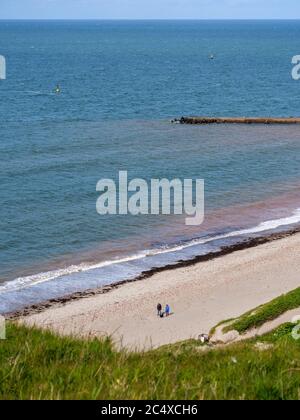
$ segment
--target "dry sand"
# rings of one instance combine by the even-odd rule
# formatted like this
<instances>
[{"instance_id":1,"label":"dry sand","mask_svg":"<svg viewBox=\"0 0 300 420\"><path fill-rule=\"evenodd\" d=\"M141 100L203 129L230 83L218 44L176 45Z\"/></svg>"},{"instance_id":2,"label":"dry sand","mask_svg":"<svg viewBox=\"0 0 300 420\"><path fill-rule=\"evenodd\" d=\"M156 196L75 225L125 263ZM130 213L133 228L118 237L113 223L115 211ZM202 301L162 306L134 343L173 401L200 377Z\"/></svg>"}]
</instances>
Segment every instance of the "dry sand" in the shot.
<instances>
[{"instance_id":1,"label":"dry sand","mask_svg":"<svg viewBox=\"0 0 300 420\"><path fill-rule=\"evenodd\" d=\"M27 324L48 327L62 334L73 334L83 336L100 336L110 335L118 346L141 350L196 337L202 333L208 333L211 328L221 321L235 317L282 294L300 286L300 233L296 235L240 251L209 261L158 273L147 279L123 285L109 293L86 298L71 302L62 307L53 307L41 313L26 317L21 321ZM158 302L164 305L168 302L173 313L169 318L160 319L156 314L156 306Z\"/></svg>"}]
</instances>

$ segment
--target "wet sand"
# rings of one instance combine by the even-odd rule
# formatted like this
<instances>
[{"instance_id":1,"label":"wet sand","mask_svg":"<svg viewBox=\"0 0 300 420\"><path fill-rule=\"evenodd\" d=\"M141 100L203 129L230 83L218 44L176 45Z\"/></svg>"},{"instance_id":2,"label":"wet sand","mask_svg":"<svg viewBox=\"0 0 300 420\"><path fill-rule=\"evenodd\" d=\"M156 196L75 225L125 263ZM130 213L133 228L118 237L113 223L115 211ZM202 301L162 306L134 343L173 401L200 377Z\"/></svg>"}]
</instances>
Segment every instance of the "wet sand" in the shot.
<instances>
[{"instance_id":1,"label":"wet sand","mask_svg":"<svg viewBox=\"0 0 300 420\"><path fill-rule=\"evenodd\" d=\"M147 349L196 337L202 333L206 333L219 322L239 315L282 294L300 286L300 233L270 241L254 247L237 250L207 261L202 261L172 269L157 272L140 281L126 283L118 287L111 289L109 293L95 295L71 301L61 306L52 306L37 313L32 312L22 319L24 323L52 329L61 334L72 334L84 337L96 337L111 336L117 346L124 346L130 349ZM158 302L164 305L168 302L173 313L169 318L160 319L156 314L156 306Z\"/></svg>"}]
</instances>

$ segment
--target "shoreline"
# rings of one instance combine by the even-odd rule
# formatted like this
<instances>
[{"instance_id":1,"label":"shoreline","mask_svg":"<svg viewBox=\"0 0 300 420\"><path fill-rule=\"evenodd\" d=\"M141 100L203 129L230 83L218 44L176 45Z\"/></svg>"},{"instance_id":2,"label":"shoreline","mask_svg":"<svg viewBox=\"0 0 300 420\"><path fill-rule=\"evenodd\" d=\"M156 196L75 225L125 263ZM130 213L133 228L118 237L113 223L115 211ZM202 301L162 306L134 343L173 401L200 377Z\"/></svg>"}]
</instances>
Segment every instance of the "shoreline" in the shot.
<instances>
[{"instance_id":1,"label":"shoreline","mask_svg":"<svg viewBox=\"0 0 300 420\"><path fill-rule=\"evenodd\" d=\"M299 262L300 236L299 231L298 234L275 240L266 239L257 246L249 247L206 261L187 266L155 273L146 280L131 282L112 289L110 293L100 294L73 301L59 307L52 307L42 312L21 318L18 323L25 326L41 328L62 336L69 336L80 339L105 339L110 338L116 349L126 349L130 351L146 351L170 344L198 338L200 334L207 334L214 327L225 320L236 318L282 295L299 288L300 270ZM167 303L171 308L171 316L161 318L157 316L156 304L161 302L163 309Z\"/></svg>"},{"instance_id":2,"label":"shoreline","mask_svg":"<svg viewBox=\"0 0 300 420\"><path fill-rule=\"evenodd\" d=\"M181 260L176 263L167 265L162 267L153 268L143 272L138 276L132 279L120 281L103 287L74 293L57 298L41 301L40 303L27 306L22 309L2 314L7 320L17 320L20 318L24 318L41 313L50 309L63 307L70 303L96 296L104 295L125 285L128 284L140 282L149 278L157 274L182 268L192 267L198 264L214 260L236 252L254 248L258 246L290 237L291 237L300 233L300 226L287 231L246 239L236 244L222 247L219 251L208 253L204 255L198 256L188 260Z\"/></svg>"}]
</instances>

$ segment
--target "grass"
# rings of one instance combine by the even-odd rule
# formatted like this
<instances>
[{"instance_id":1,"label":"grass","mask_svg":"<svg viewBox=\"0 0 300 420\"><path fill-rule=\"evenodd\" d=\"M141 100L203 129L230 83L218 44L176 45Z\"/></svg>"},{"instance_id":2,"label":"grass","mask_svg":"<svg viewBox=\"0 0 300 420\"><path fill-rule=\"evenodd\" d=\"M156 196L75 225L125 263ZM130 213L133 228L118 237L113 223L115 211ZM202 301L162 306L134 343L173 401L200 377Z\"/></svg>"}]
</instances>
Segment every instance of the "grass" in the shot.
<instances>
[{"instance_id":1,"label":"grass","mask_svg":"<svg viewBox=\"0 0 300 420\"><path fill-rule=\"evenodd\" d=\"M269 399L300 399L300 342L292 339L290 330L295 326L287 324L260 339L273 344L272 350L260 351L255 348L255 340L247 341L203 353L198 341L189 341L163 347L157 350L141 353L115 352L109 340L80 341L76 339L59 337L49 332L8 323L7 340L0 341L0 399Z\"/></svg>"},{"instance_id":2,"label":"grass","mask_svg":"<svg viewBox=\"0 0 300 420\"><path fill-rule=\"evenodd\" d=\"M277 298L272 301L257 308L243 315L236 320L228 326L223 329L224 332L235 330L242 334L254 328L260 327L267 322L273 320L277 318L281 315L290 310L300 308L300 288L299 288Z\"/></svg>"}]
</instances>

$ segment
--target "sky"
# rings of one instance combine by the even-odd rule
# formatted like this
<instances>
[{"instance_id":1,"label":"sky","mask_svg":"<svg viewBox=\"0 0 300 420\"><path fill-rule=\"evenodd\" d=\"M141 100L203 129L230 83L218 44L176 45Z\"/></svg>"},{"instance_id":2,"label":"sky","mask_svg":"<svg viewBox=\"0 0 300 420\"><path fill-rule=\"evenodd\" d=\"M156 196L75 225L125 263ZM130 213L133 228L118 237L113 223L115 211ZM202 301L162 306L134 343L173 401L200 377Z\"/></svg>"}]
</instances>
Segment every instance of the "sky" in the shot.
<instances>
[{"instance_id":1,"label":"sky","mask_svg":"<svg viewBox=\"0 0 300 420\"><path fill-rule=\"evenodd\" d=\"M0 19L290 19L300 18L300 0L294 0L0 0Z\"/></svg>"}]
</instances>

